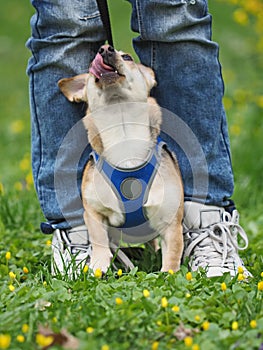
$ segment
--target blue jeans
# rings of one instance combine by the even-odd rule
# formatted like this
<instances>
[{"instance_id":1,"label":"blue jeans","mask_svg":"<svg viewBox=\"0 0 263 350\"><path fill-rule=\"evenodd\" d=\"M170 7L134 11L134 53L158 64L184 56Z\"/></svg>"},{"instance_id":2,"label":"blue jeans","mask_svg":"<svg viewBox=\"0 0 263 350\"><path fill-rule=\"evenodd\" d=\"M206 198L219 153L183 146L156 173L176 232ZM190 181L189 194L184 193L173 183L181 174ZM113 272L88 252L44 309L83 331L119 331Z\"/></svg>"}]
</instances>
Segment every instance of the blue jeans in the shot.
<instances>
[{"instance_id":1,"label":"blue jeans","mask_svg":"<svg viewBox=\"0 0 263 350\"><path fill-rule=\"evenodd\" d=\"M176 152L183 178L185 191L185 200L192 200L208 204L222 206L227 206L233 191L233 178L226 118L222 102L224 88L218 56L218 45L211 40L211 17L208 13L207 0L130 0L132 7L132 29L140 34L134 41L134 48L142 63L154 69L158 84L152 93L162 107L166 110L169 117L164 117L164 129L162 135L172 150ZM86 146L86 134L80 121L85 113L85 107L81 104L73 104L67 101L56 85L59 79L76 75L87 71L89 64L106 38L95 0L54 0L50 1L32 0L36 13L31 20L32 35L26 46L33 52L27 67L30 80L30 98L32 122L32 159L35 184L40 203L45 216L49 222L60 228L73 227L83 223L82 215L83 211L79 191L73 182L80 181L84 165L88 158L89 150ZM197 142L202 152L198 152ZM73 142L65 142L68 138ZM183 131L179 125L184 125ZM179 140L175 137L180 134Z\"/></svg>"}]
</instances>

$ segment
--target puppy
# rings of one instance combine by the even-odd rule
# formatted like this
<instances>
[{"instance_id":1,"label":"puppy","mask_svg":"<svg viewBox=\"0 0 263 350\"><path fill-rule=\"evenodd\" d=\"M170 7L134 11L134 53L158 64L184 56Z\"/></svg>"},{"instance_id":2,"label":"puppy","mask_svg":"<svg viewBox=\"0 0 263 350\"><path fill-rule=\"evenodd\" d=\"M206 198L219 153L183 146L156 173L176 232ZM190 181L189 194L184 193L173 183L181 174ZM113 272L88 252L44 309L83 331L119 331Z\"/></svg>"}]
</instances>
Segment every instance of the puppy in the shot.
<instances>
[{"instance_id":1,"label":"puppy","mask_svg":"<svg viewBox=\"0 0 263 350\"><path fill-rule=\"evenodd\" d=\"M93 152L84 170L82 182L82 197L84 209L84 220L87 227L92 248L90 267L94 270L99 268L105 273L110 266L112 257L109 234L112 227L119 228L128 241L141 242L160 236L162 252L162 271L179 270L183 247L182 225L183 213L183 187L181 177L176 158L158 137L161 124L161 111L155 100L149 96L151 90L156 84L154 73L150 68L135 63L130 55L116 50L108 45L104 45L99 50L89 69L89 73L83 74L70 78L61 79L58 84L60 89L70 102L87 102L88 108L83 120ZM147 179L142 178L146 174Z\"/></svg>"}]
</instances>

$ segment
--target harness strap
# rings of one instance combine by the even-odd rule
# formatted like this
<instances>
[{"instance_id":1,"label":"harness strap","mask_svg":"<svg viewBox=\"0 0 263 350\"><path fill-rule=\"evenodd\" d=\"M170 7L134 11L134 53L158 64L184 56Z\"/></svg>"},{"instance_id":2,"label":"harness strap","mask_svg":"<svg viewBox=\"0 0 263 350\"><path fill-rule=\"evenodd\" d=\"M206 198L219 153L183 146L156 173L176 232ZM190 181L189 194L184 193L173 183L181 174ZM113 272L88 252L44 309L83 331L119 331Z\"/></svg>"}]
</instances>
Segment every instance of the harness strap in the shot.
<instances>
[{"instance_id":1,"label":"harness strap","mask_svg":"<svg viewBox=\"0 0 263 350\"><path fill-rule=\"evenodd\" d=\"M128 228L137 227L144 224L147 220L146 214L143 207L148 198L148 194L156 172L159 166L160 153L165 144L159 137L157 143L157 144L149 156L146 162L137 168L127 169L117 168L108 163L104 158L99 156L96 152L92 151L91 156L95 163L97 168L111 186L119 200L120 204L123 208L123 213L125 213L125 221L124 225L118 228Z\"/></svg>"},{"instance_id":2,"label":"harness strap","mask_svg":"<svg viewBox=\"0 0 263 350\"><path fill-rule=\"evenodd\" d=\"M108 7L107 0L97 0L97 4L100 12L102 22L104 26L104 28L106 32L108 44L113 47L114 47L113 42L111 26L110 21L109 11Z\"/></svg>"}]
</instances>

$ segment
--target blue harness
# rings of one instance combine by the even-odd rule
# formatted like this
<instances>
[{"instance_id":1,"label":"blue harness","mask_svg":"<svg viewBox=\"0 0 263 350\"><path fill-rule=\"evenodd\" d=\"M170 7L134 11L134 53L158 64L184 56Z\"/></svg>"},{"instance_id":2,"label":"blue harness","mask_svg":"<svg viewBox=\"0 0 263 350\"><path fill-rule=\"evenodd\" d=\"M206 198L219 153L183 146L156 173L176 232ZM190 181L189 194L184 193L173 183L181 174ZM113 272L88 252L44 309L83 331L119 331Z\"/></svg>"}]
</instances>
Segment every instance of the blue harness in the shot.
<instances>
[{"instance_id":1,"label":"blue harness","mask_svg":"<svg viewBox=\"0 0 263 350\"><path fill-rule=\"evenodd\" d=\"M148 219L143 207L147 200L150 188L159 165L160 155L161 151L165 144L159 137L155 148L153 149L145 163L138 167L127 169L115 167L108 163L104 158L100 156L94 151L91 154L91 158L93 159L98 170L104 177L111 187L118 198L122 207L122 210L125 215L125 221L123 225L117 228L124 229L128 229L137 227L146 223Z\"/></svg>"}]
</instances>

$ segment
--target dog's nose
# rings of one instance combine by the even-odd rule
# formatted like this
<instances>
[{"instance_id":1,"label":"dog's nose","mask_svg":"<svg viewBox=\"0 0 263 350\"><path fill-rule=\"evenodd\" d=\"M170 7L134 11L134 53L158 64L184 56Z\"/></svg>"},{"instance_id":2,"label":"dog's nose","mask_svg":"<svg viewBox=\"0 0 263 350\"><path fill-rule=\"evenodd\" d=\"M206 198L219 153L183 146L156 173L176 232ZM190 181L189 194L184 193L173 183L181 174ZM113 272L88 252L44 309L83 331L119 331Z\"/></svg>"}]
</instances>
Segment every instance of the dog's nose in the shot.
<instances>
[{"instance_id":1,"label":"dog's nose","mask_svg":"<svg viewBox=\"0 0 263 350\"><path fill-rule=\"evenodd\" d=\"M109 45L102 45L98 52L102 57L105 64L112 65L115 59L115 51L113 47Z\"/></svg>"}]
</instances>

